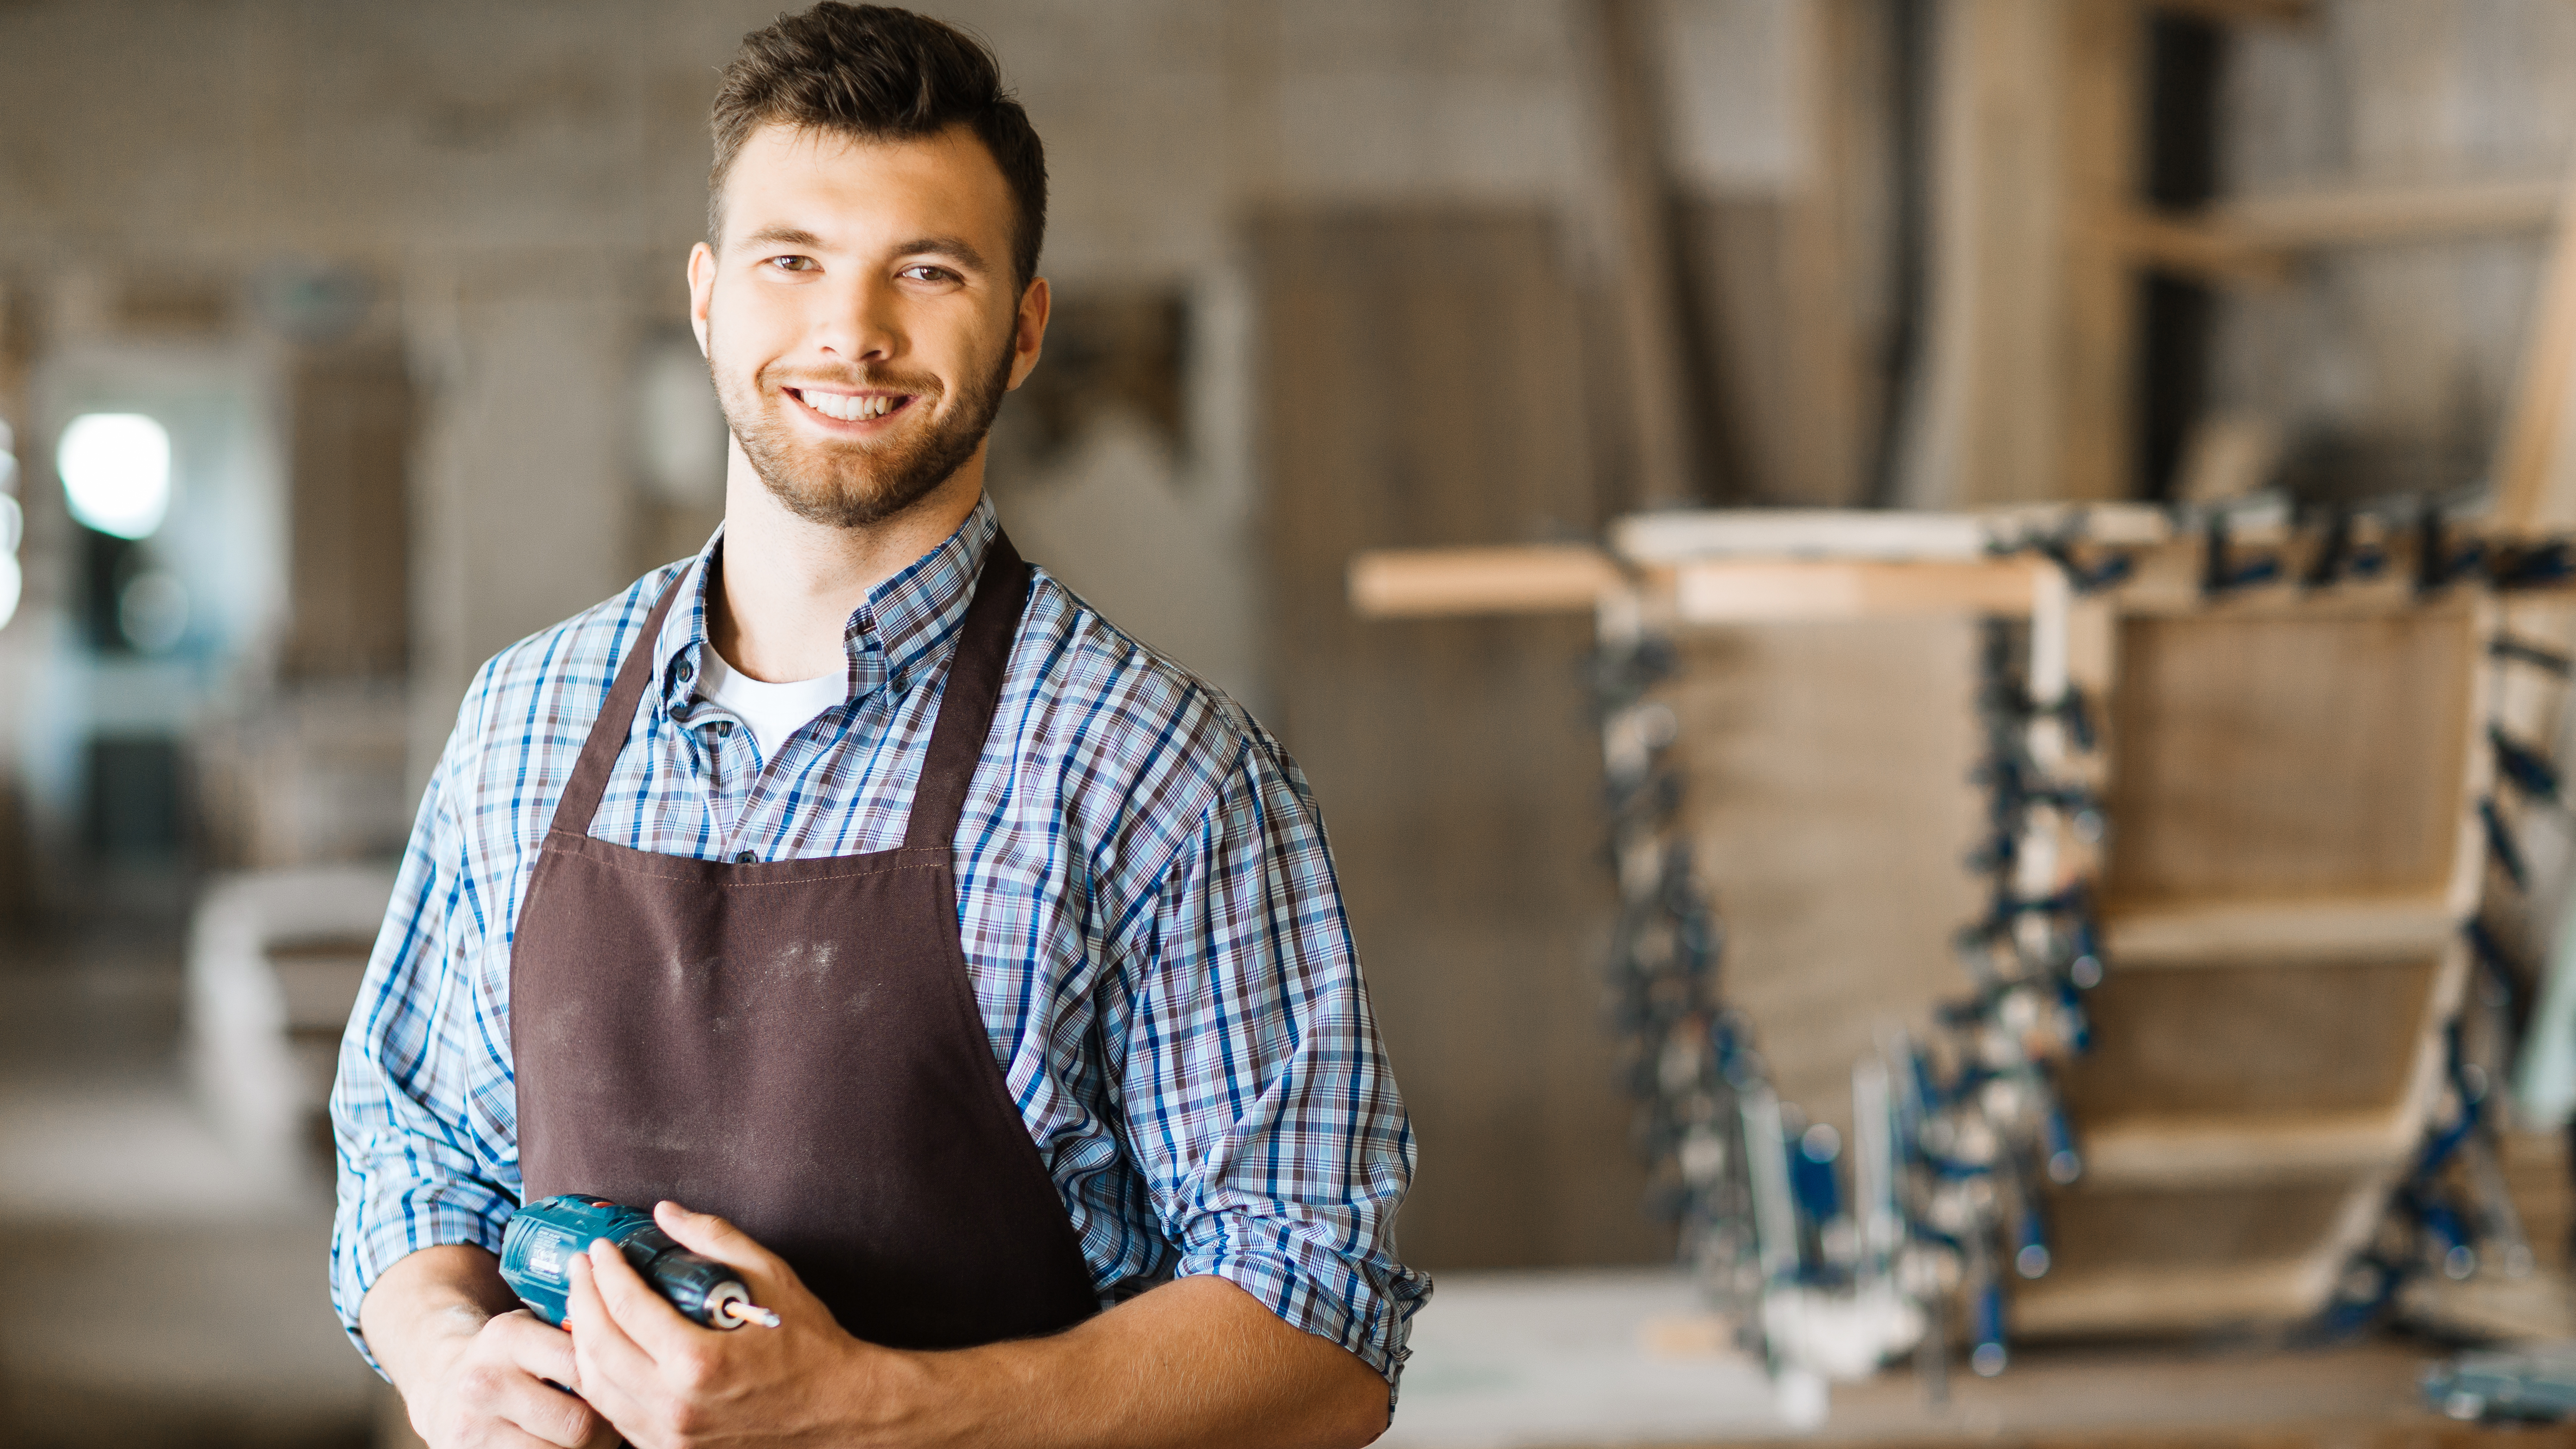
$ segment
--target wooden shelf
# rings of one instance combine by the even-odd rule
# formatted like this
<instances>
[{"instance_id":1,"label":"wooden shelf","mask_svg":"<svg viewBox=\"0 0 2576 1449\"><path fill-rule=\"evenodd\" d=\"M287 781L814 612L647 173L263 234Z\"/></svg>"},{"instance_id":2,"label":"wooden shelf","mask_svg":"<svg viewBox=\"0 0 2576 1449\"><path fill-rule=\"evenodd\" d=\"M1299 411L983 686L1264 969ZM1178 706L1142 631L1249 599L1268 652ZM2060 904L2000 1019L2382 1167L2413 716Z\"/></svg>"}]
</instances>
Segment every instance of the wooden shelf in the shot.
<instances>
[{"instance_id":1,"label":"wooden shelf","mask_svg":"<svg viewBox=\"0 0 2576 1449\"><path fill-rule=\"evenodd\" d=\"M2109 240L2136 264L2218 279L2261 284L2284 280L2298 254L2330 248L2540 232L2554 221L2565 189L2562 177L2394 186L2350 187L2226 200L2186 214L2131 210L2108 221Z\"/></svg>"},{"instance_id":2,"label":"wooden shelf","mask_svg":"<svg viewBox=\"0 0 2576 1449\"><path fill-rule=\"evenodd\" d=\"M1619 566L1601 550L1587 545L1375 550L1356 555L1349 568L1349 597L1361 615L1382 618L1566 612L1593 609L1603 597L1626 586Z\"/></svg>"},{"instance_id":3,"label":"wooden shelf","mask_svg":"<svg viewBox=\"0 0 2576 1449\"><path fill-rule=\"evenodd\" d=\"M1872 618L1945 613L2029 615L2044 588L2058 585L2055 565L2027 556L1890 562L1867 559L1707 559L1653 570L1640 582L1669 605L1675 621L1692 625ZM1354 606L1365 616L1392 618L1586 611L1635 584L1606 553L1584 546L1380 551L1360 554L1350 566L1349 589Z\"/></svg>"},{"instance_id":4,"label":"wooden shelf","mask_svg":"<svg viewBox=\"0 0 2576 1449\"><path fill-rule=\"evenodd\" d=\"M2200 902L2167 905L2109 906L2104 913L2104 944L2112 969L2258 965L2269 962L2376 961L2422 956L2442 951L2457 933L2462 912L2444 895L2430 894Z\"/></svg>"},{"instance_id":5,"label":"wooden shelf","mask_svg":"<svg viewBox=\"0 0 2576 1449\"><path fill-rule=\"evenodd\" d=\"M2010 1321L2016 1334L2043 1337L2117 1330L2146 1333L2195 1331L2226 1323L2283 1323L2305 1318L2322 1308L2335 1282L2336 1264L2310 1259L2196 1270L2113 1270L2076 1274L2055 1273L2015 1285Z\"/></svg>"},{"instance_id":6,"label":"wooden shelf","mask_svg":"<svg viewBox=\"0 0 2576 1449\"><path fill-rule=\"evenodd\" d=\"M2084 1126L2078 1138L2086 1169L2074 1192L2250 1186L2343 1179L2400 1167L2419 1144L2423 1116L2410 1091L2408 1101L2375 1111L2120 1119Z\"/></svg>"},{"instance_id":7,"label":"wooden shelf","mask_svg":"<svg viewBox=\"0 0 2576 1449\"><path fill-rule=\"evenodd\" d=\"M1767 560L1802 558L1893 561L1974 560L1985 556L1993 531L1987 518L1975 513L1844 510L1726 510L1673 510L1619 519L1610 530L1613 548L1640 564L1680 564L1717 558L1755 557Z\"/></svg>"},{"instance_id":8,"label":"wooden shelf","mask_svg":"<svg viewBox=\"0 0 2576 1449\"><path fill-rule=\"evenodd\" d=\"M1854 561L1711 561L1686 564L1673 571L1676 618L1689 624L1712 625L1751 622L1877 618L1931 614L2029 615L2042 587L2057 580L2055 565L2026 557L1985 560L1898 562Z\"/></svg>"}]
</instances>

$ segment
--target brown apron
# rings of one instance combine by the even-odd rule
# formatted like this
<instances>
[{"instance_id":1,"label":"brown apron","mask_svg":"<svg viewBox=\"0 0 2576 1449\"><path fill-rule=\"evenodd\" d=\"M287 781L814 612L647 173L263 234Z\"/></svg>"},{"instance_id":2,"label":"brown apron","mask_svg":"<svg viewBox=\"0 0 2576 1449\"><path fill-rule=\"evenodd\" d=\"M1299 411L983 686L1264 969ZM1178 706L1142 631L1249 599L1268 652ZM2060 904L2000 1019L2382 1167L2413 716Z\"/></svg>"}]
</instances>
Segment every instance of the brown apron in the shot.
<instances>
[{"instance_id":1,"label":"brown apron","mask_svg":"<svg viewBox=\"0 0 2576 1449\"><path fill-rule=\"evenodd\" d=\"M516 924L510 1010L525 1198L578 1192L643 1206L665 1198L728 1218L785 1259L851 1334L892 1347L958 1347L1057 1331L1093 1314L1099 1305L1068 1215L1004 1082L963 959L951 844L995 709L1030 572L1004 536L996 534L967 610L900 849L842 857L742 864L648 854L589 837L589 827L653 670L650 657L678 586L665 591L625 660L560 801Z\"/></svg>"}]
</instances>

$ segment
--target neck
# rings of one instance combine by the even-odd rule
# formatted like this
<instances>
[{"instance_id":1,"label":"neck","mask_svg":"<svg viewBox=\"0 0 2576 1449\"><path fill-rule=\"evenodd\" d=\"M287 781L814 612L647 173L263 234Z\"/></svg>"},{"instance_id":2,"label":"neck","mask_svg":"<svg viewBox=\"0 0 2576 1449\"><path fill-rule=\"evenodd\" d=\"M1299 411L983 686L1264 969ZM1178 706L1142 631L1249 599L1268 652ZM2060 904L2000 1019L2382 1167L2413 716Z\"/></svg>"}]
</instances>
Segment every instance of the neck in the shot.
<instances>
[{"instance_id":1,"label":"neck","mask_svg":"<svg viewBox=\"0 0 2576 1449\"><path fill-rule=\"evenodd\" d=\"M844 635L848 620L876 587L946 541L971 513L982 491L984 453L981 447L951 478L899 514L869 525L847 528L814 522L791 512L769 493L737 443L730 449L722 569L709 597L710 639L730 667L758 681L785 682L815 678L845 668Z\"/></svg>"}]
</instances>

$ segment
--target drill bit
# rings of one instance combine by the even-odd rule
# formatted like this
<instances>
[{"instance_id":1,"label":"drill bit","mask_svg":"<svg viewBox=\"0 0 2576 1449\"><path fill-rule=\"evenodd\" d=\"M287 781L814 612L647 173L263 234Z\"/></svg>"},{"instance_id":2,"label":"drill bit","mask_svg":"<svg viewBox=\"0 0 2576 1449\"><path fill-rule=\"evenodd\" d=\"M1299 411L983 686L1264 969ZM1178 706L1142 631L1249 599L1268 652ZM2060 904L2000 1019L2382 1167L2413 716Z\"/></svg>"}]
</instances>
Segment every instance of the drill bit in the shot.
<instances>
[{"instance_id":1,"label":"drill bit","mask_svg":"<svg viewBox=\"0 0 2576 1449\"><path fill-rule=\"evenodd\" d=\"M743 1301L728 1301L723 1306L725 1313L739 1320L774 1329L782 1326L782 1319L772 1311Z\"/></svg>"}]
</instances>

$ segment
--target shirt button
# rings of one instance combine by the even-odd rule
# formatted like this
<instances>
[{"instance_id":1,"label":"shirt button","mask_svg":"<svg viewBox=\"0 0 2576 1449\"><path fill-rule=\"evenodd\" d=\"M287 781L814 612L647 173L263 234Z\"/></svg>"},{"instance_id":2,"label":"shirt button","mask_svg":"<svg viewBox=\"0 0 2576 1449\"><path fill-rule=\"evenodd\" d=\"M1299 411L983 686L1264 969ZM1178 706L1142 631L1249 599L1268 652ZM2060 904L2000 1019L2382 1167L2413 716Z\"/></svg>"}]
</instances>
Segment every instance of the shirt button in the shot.
<instances>
[{"instance_id":1,"label":"shirt button","mask_svg":"<svg viewBox=\"0 0 2576 1449\"><path fill-rule=\"evenodd\" d=\"M757 853L749 850L745 850L738 853L734 859L736 864L750 864L757 863L759 859Z\"/></svg>"},{"instance_id":2,"label":"shirt button","mask_svg":"<svg viewBox=\"0 0 2576 1449\"><path fill-rule=\"evenodd\" d=\"M729 737L733 728L731 721L718 721L715 725L715 732L720 737Z\"/></svg>"},{"instance_id":3,"label":"shirt button","mask_svg":"<svg viewBox=\"0 0 2576 1449\"><path fill-rule=\"evenodd\" d=\"M891 677L890 684L893 692L900 693L908 689L908 677L900 672Z\"/></svg>"},{"instance_id":4,"label":"shirt button","mask_svg":"<svg viewBox=\"0 0 2576 1449\"><path fill-rule=\"evenodd\" d=\"M694 676L694 665L684 660L675 668L675 676L681 683L688 683Z\"/></svg>"}]
</instances>

